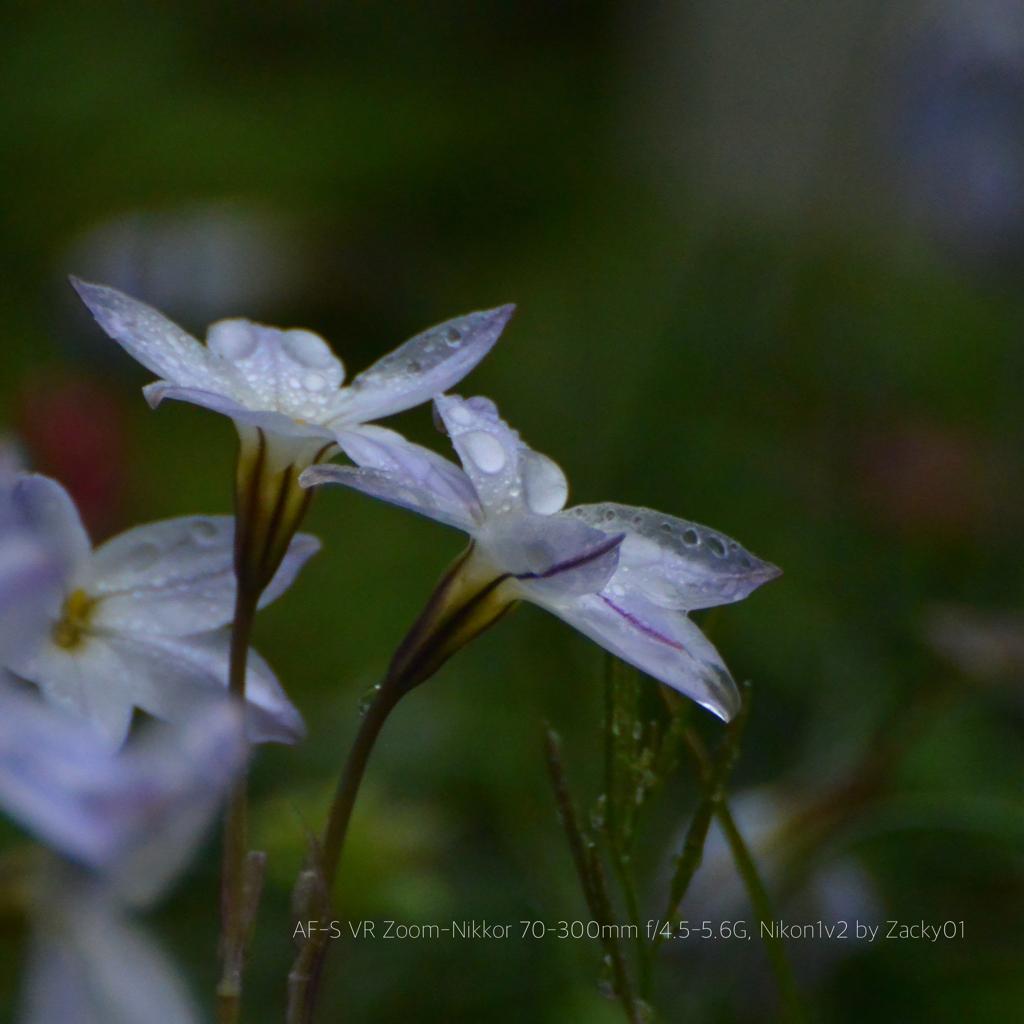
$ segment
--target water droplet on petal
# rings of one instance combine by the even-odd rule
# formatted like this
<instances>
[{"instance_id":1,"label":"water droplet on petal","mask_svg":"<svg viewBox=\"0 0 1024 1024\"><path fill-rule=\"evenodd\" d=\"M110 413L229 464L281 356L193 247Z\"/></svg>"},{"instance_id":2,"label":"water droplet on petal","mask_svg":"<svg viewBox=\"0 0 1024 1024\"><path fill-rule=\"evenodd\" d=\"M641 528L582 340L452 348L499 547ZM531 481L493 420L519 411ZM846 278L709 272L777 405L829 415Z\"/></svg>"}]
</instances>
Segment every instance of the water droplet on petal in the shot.
<instances>
[{"instance_id":1,"label":"water droplet on petal","mask_svg":"<svg viewBox=\"0 0 1024 1024\"><path fill-rule=\"evenodd\" d=\"M312 392L317 392L323 390L326 386L327 382L321 374L311 372L305 375L302 382L305 389Z\"/></svg>"},{"instance_id":2,"label":"water droplet on petal","mask_svg":"<svg viewBox=\"0 0 1024 1024\"><path fill-rule=\"evenodd\" d=\"M462 334L456 327L449 327L445 334L445 339L448 344L454 347L456 345L462 340Z\"/></svg>"},{"instance_id":3,"label":"water droplet on petal","mask_svg":"<svg viewBox=\"0 0 1024 1024\"><path fill-rule=\"evenodd\" d=\"M255 350L258 338L256 325L244 319L230 319L217 322L208 327L206 342L208 349L223 358L232 362L246 358Z\"/></svg>"},{"instance_id":4,"label":"water droplet on petal","mask_svg":"<svg viewBox=\"0 0 1024 1024\"><path fill-rule=\"evenodd\" d=\"M725 556L726 552L726 548L725 545L720 538L713 536L707 540L707 545L716 556L721 557Z\"/></svg>"},{"instance_id":5,"label":"water droplet on petal","mask_svg":"<svg viewBox=\"0 0 1024 1024\"><path fill-rule=\"evenodd\" d=\"M310 331L299 329L293 329L282 332L282 342L286 350L292 358L304 366L314 369L327 369L335 363L335 356L326 342L318 335Z\"/></svg>"},{"instance_id":6,"label":"water droplet on petal","mask_svg":"<svg viewBox=\"0 0 1024 1024\"><path fill-rule=\"evenodd\" d=\"M447 413L447 417L453 424L466 426L474 423L474 418L470 410L460 403L452 406Z\"/></svg>"},{"instance_id":7,"label":"water droplet on petal","mask_svg":"<svg viewBox=\"0 0 1024 1024\"><path fill-rule=\"evenodd\" d=\"M489 474L497 473L503 468L506 462L506 455L505 450L500 441L491 434L484 431L474 431L463 436L460 440L471 460L482 471Z\"/></svg>"},{"instance_id":8,"label":"water droplet on petal","mask_svg":"<svg viewBox=\"0 0 1024 1024\"><path fill-rule=\"evenodd\" d=\"M698 546L700 539L696 530L692 528L688 528L683 532L682 537L683 543L689 546Z\"/></svg>"},{"instance_id":9,"label":"water droplet on petal","mask_svg":"<svg viewBox=\"0 0 1024 1024\"><path fill-rule=\"evenodd\" d=\"M219 532L217 525L212 521L205 519L197 519L190 526L190 532L194 540L201 545L208 545L212 543L217 539Z\"/></svg>"},{"instance_id":10,"label":"water droplet on petal","mask_svg":"<svg viewBox=\"0 0 1024 1024\"><path fill-rule=\"evenodd\" d=\"M159 560L161 553L160 549L154 544L145 542L136 547L127 555L125 562L131 568L137 571L143 571L149 568Z\"/></svg>"},{"instance_id":11,"label":"water droplet on petal","mask_svg":"<svg viewBox=\"0 0 1024 1024\"><path fill-rule=\"evenodd\" d=\"M563 471L553 460L542 454L527 450L522 455L520 461L520 470L525 491L526 503L532 512L539 515L551 515L558 512L564 507L568 494L568 485Z\"/></svg>"}]
</instances>

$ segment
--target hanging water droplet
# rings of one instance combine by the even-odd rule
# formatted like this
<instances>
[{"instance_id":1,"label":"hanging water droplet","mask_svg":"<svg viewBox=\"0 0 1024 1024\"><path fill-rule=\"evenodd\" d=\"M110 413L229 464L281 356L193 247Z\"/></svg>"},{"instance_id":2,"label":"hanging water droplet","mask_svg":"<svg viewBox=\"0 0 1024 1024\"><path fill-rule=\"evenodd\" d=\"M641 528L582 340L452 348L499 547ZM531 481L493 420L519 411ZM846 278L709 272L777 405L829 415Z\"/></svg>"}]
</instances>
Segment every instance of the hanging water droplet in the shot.
<instances>
[{"instance_id":1,"label":"hanging water droplet","mask_svg":"<svg viewBox=\"0 0 1024 1024\"><path fill-rule=\"evenodd\" d=\"M381 689L381 684L378 683L365 693L360 700L358 706L358 711L360 716L364 716L378 693Z\"/></svg>"},{"instance_id":2,"label":"hanging water droplet","mask_svg":"<svg viewBox=\"0 0 1024 1024\"><path fill-rule=\"evenodd\" d=\"M531 511L539 515L552 515L562 509L568 496L568 485L565 475L556 462L543 454L527 450L520 457L520 471L522 478L526 502Z\"/></svg>"},{"instance_id":3,"label":"hanging water droplet","mask_svg":"<svg viewBox=\"0 0 1024 1024\"><path fill-rule=\"evenodd\" d=\"M499 472L504 466L506 462L506 455L505 450L500 441L491 434L485 431L475 431L465 435L460 439L469 457L478 468L485 473L492 474Z\"/></svg>"}]
</instances>

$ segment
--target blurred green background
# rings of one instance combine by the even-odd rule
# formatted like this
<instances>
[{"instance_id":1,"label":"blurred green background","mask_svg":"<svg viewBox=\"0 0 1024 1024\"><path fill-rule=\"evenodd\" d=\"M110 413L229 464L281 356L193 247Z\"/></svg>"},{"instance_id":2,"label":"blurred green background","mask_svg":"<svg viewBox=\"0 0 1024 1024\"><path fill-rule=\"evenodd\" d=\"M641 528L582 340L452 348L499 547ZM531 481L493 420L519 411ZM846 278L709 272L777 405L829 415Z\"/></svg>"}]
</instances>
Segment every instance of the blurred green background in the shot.
<instances>
[{"instance_id":1,"label":"blurred green background","mask_svg":"<svg viewBox=\"0 0 1024 1024\"><path fill-rule=\"evenodd\" d=\"M527 441L565 467L576 502L618 499L712 525L785 570L782 579L702 621L738 678L753 679L756 704L733 789L770 784L807 801L839 788L889 750L879 790L838 827L805 870L852 856L870 893L873 921L963 922L963 939L833 945L825 963L790 947L816 1021L1016 1021L1024 998L1024 626L1013 615L1024 603L1024 33L1018 4L819 2L592 2L124 3L6 3L0 10L1 425L18 435L30 462L72 487L97 540L149 518L230 510L234 433L226 419L176 402L150 412L138 392L149 377L88 321L64 280L68 272L126 289L199 332L230 314L320 331L354 373L430 323L511 300L520 307L497 348L459 390L490 395ZM599 787L600 652L538 609L526 606L463 652L397 710L374 756L338 889L338 919L423 923L587 919L543 768L540 720L561 729L581 804ZM292 591L261 617L257 642L310 724L305 745L260 751L253 780L257 837L271 855L270 880L248 978L246 1020L281 1021L291 947L288 896L308 827L318 828L366 692L463 540L453 530L332 489L317 496L305 528L325 543ZM501 941L338 941L333 950L323 1020L604 1023L621 1015L597 990L600 949L588 941L518 938ZM659 970L658 1010L666 1022L759 1020L776 1013L762 950L754 943L738 967L733 946L697 957L667 949ZM152 923L208 1007L215 975L217 851L213 842ZM643 855L651 917L661 908L665 866L694 803L687 769L655 804ZM0 1017L14 1015L22 933L11 923L0 937ZM393 421L413 439L445 450L424 408ZM23 841L4 823L0 844Z\"/></svg>"}]
</instances>

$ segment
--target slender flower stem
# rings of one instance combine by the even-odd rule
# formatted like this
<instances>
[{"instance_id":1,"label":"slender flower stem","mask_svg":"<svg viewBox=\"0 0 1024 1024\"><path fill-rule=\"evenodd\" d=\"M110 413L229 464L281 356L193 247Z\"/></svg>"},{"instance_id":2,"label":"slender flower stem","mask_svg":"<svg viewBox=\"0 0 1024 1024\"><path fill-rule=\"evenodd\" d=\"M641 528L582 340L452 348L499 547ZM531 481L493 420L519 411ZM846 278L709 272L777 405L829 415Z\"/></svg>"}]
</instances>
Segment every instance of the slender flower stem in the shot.
<instances>
[{"instance_id":1,"label":"slender flower stem","mask_svg":"<svg viewBox=\"0 0 1024 1024\"><path fill-rule=\"evenodd\" d=\"M219 944L221 975L217 988L217 1024L235 1024L240 1018L243 967L248 934L255 916L255 909L249 906L253 888L247 867L249 859L247 778L243 775L235 783L230 796L224 824L221 879L221 931ZM230 648L229 688L233 696L244 703L248 648L255 617L258 594L254 597L239 586Z\"/></svg>"},{"instance_id":2,"label":"slender flower stem","mask_svg":"<svg viewBox=\"0 0 1024 1024\"><path fill-rule=\"evenodd\" d=\"M758 924L761 938L765 945L778 986L784 1015L789 1024L804 1024L807 1017L781 937L774 931L774 917L768 895L753 858L732 816L725 799L723 785L714 798L714 812L725 834L738 870L751 901ZM714 770L711 758L699 737L691 731L687 731L685 739L704 780L712 778ZM744 706L749 703L745 697Z\"/></svg>"},{"instance_id":3,"label":"slender flower stem","mask_svg":"<svg viewBox=\"0 0 1024 1024\"><path fill-rule=\"evenodd\" d=\"M605 660L605 809L606 834L613 867L622 895L628 920L633 930L639 990L644 995L651 987L652 957L644 935L629 852L620 841L623 837L619 815L619 793L617 765L618 741L622 731L616 719L619 710L617 698L622 679L621 673L636 670L629 669L615 656L608 654ZM632 735L633 722L626 725Z\"/></svg>"},{"instance_id":4,"label":"slender flower stem","mask_svg":"<svg viewBox=\"0 0 1024 1024\"><path fill-rule=\"evenodd\" d=\"M625 960L620 949L616 936L618 930L615 926L603 870L594 844L586 839L580 827L562 764L560 737L549 725L545 730L545 742L546 758L562 824L568 838L574 864L590 910L601 929L602 943L611 972L615 990L630 1024L641 1024L640 1009L634 995Z\"/></svg>"},{"instance_id":5,"label":"slender flower stem","mask_svg":"<svg viewBox=\"0 0 1024 1024\"><path fill-rule=\"evenodd\" d=\"M739 756L740 744L749 718L750 706L750 682L741 685L741 709L729 724L712 760L705 750L697 734L690 728L683 729L683 739L693 755L698 767L702 795L690 824L671 884L669 899L658 928L651 944L652 960L671 928L671 924L701 862L708 831L717 806L724 798L726 784Z\"/></svg>"},{"instance_id":6,"label":"slender flower stem","mask_svg":"<svg viewBox=\"0 0 1024 1024\"><path fill-rule=\"evenodd\" d=\"M406 691L403 687L386 683L377 688L372 699L366 707L331 806L322 844L316 851L317 863L314 867L314 895L322 909L328 908L352 814L368 761L380 732L389 715ZM324 961L329 943L329 934L325 933L312 933L301 947L288 980L288 1024L305 1024L312 1020ZM295 901L299 903L310 897L304 895Z\"/></svg>"},{"instance_id":7,"label":"slender flower stem","mask_svg":"<svg viewBox=\"0 0 1024 1024\"><path fill-rule=\"evenodd\" d=\"M752 856L737 827L726 802L722 800L716 807L716 815L729 843L733 856L750 898L779 988L785 1019L792 1024L802 1024L807 1020L805 1010L786 953L781 936L776 933L770 901Z\"/></svg>"}]
</instances>

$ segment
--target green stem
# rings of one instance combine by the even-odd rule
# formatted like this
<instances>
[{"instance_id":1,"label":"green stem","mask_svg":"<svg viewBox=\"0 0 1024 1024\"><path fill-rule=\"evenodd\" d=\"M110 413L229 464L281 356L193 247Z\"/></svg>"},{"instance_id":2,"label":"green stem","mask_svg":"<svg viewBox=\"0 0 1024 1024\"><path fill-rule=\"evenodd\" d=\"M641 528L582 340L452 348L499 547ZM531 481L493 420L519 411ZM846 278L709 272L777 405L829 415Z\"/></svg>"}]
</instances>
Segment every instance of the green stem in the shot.
<instances>
[{"instance_id":1,"label":"green stem","mask_svg":"<svg viewBox=\"0 0 1024 1024\"><path fill-rule=\"evenodd\" d=\"M735 823L725 799L724 778L711 795L714 811L725 834L736 865L748 894L759 926L760 936L766 947L771 967L779 988L784 1017L791 1024L804 1024L807 1017L781 937L773 928L774 920L770 900L753 858ZM687 745L695 759L703 781L712 780L717 773L711 759L699 736L689 730L685 736ZM743 707L749 714L749 689L744 694ZM729 765L736 759L734 749ZM727 752L732 744L724 743Z\"/></svg>"},{"instance_id":2,"label":"green stem","mask_svg":"<svg viewBox=\"0 0 1024 1024\"><path fill-rule=\"evenodd\" d=\"M575 867L589 908L594 919L601 927L601 935L607 961L611 968L614 987L630 1024L641 1024L640 1011L634 996L625 960L619 947L604 875L594 844L586 839L580 827L562 764L560 737L547 725L545 731L546 758L561 821L567 836Z\"/></svg>"},{"instance_id":3,"label":"green stem","mask_svg":"<svg viewBox=\"0 0 1024 1024\"><path fill-rule=\"evenodd\" d=\"M616 768L617 748L617 722L619 673L627 669L615 655L608 654L605 663L605 830L614 872L622 894L628 920L633 929L639 988L642 993L647 993L651 987L652 961L642 928L634 878L631 868L629 854L620 841L622 831L618 813L619 799ZM627 727L634 728L631 721ZM635 751L631 751L631 761Z\"/></svg>"},{"instance_id":4,"label":"green stem","mask_svg":"<svg viewBox=\"0 0 1024 1024\"><path fill-rule=\"evenodd\" d=\"M757 918L762 940L765 944L776 980L778 984L785 1018L792 1024L802 1024L806 1019L806 1013L786 953L781 936L776 932L770 901L752 856L741 835L726 803L722 801L716 806L716 814L729 843L733 856L746 888Z\"/></svg>"},{"instance_id":5,"label":"green stem","mask_svg":"<svg viewBox=\"0 0 1024 1024\"><path fill-rule=\"evenodd\" d=\"M689 827L671 884L669 899L651 944L652 960L671 929L671 924L701 862L708 830L718 804L723 800L726 784L739 756L740 744L749 718L750 706L750 684L745 682L741 687L741 707L738 713L728 725L712 762L696 733L690 728L683 730L683 737L697 764L702 794ZM651 997L649 989L645 991L645 998Z\"/></svg>"}]
</instances>

